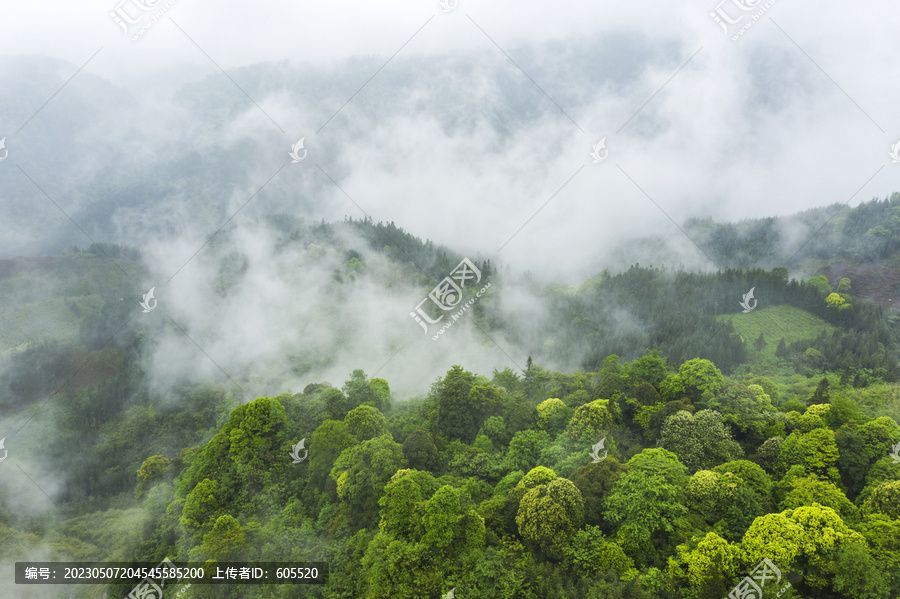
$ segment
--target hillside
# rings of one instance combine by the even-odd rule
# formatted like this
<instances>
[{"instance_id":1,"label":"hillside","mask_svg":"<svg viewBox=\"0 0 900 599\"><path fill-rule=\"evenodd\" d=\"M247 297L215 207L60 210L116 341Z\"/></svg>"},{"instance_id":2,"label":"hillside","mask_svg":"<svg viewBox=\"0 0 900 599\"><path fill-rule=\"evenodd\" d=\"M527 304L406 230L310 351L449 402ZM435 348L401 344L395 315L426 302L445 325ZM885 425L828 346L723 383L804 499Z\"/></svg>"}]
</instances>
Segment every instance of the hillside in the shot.
<instances>
[{"instance_id":1,"label":"hillside","mask_svg":"<svg viewBox=\"0 0 900 599\"><path fill-rule=\"evenodd\" d=\"M779 361L775 354L779 340L783 338L787 344L804 340L812 341L824 331L830 337L836 329L824 320L801 309L788 305L777 306L759 307L746 314L741 313L736 316L730 315L720 315L716 318L721 322L729 322L739 334L748 348L746 366L749 371L764 372L778 372ZM758 347L754 344L761 337L766 342Z\"/></svg>"},{"instance_id":2,"label":"hillside","mask_svg":"<svg viewBox=\"0 0 900 599\"><path fill-rule=\"evenodd\" d=\"M900 302L900 254L894 254L885 259L877 262L869 262L851 261L844 259L837 259L821 268L819 273L832 280L846 277L853 281L853 295L865 301L883 307L889 314L895 314L900 307L895 309L893 305L894 301Z\"/></svg>"},{"instance_id":3,"label":"hillside","mask_svg":"<svg viewBox=\"0 0 900 599\"><path fill-rule=\"evenodd\" d=\"M66 3L7 2L3 9L0 84L0 599L900 599L900 306L900 132L896 123L900 62L893 59L900 3L880 0L854 19L843 4L818 3L813 18L797 4L738 0L687 12L680 3L538 2L219 2L119 0L101 12ZM136 570L156 565L186 567L179 572Z\"/></svg>"},{"instance_id":4,"label":"hillside","mask_svg":"<svg viewBox=\"0 0 900 599\"><path fill-rule=\"evenodd\" d=\"M900 588L900 568L884 527L896 516L889 498L899 473L888 456L900 439L900 391L893 324L839 279L789 280L785 268L700 274L636 266L617 274L602 273L576 288L537 285L530 277L515 278L478 261L482 276L498 290L450 332L456 344L478 329L526 353L523 370L494 369L491 375L453 365L429 388L421 379L414 393L394 391L394 380L355 369L339 388L318 375L341 354L294 348L286 361L272 364L265 380L250 370L179 379L162 388L153 379L159 361L186 332L209 346L212 336L175 320L132 319L139 297L132 280L150 276L143 257L128 248L98 246L12 267L0 283L5 352L0 364L3 414L27 435L7 434L6 446L24 465L58 473L59 524L50 527L13 508L13 497L0 493L0 536L10 540L0 557L20 559L48 544L53 559L328 561L331 574L325 587L187 587L183 598L239 598L437 596L452 589L481 597L668 596L652 590L670 586L674 597L688 597L695 583L719 597L759 560L755 548L773 515L799 526L807 517L830 522L843 540L815 579L807 574L817 554L800 555L786 539L779 567L791 575L799 598L836 588L849 563L883 588ZM257 220L250 230L271 240L271 266L291 286L329 279L327 295L307 284L301 296L371 321L384 311L370 298L408 288L412 298L428 293L434 272L451 269L461 257L395 227L365 220L309 225L282 215ZM255 257L232 249L242 229L228 229L198 261L209 275L194 292L206 307L235 302L259 276ZM739 555L727 569L684 577L711 550ZM530 296L549 317L523 326L520 313L503 305ZM280 377L301 381L302 392L250 393ZM760 305L745 315L738 302L752 285ZM161 288L160 301L178 317L178 296ZM288 456L302 438L310 459L294 464ZM802 543L821 543L817 528L809 528ZM602 438L604 459L595 464L590 454ZM644 513L659 514L652 522L673 521L671 530L647 522ZM105 592L125 596L129 585L110 585ZM827 456L823 462L807 459L804 447ZM541 366L544 360L571 365L567 371ZM43 501L33 485L24 492L31 502ZM100 599L101 588L84 589L83 598ZM651 471L661 477L651 489L643 483Z\"/></svg>"}]
</instances>

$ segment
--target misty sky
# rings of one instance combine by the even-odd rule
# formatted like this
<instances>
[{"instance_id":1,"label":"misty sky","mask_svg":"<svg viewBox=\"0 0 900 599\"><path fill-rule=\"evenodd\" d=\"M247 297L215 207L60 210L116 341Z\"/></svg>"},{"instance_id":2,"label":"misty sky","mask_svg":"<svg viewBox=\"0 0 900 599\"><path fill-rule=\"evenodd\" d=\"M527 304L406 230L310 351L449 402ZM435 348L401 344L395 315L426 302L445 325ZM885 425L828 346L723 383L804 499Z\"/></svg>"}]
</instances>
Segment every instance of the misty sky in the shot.
<instances>
[{"instance_id":1,"label":"misty sky","mask_svg":"<svg viewBox=\"0 0 900 599\"><path fill-rule=\"evenodd\" d=\"M278 61L328 70L355 56L370 57L376 67L400 49L394 62L423 56L435 69L421 78L424 86L445 61L464 56L503 62L514 85L544 89L533 97L541 117L514 131L498 152L492 133L446 134L426 110L399 120L388 119L363 140L328 138L330 125L314 133L341 104L322 106L313 119L294 118L299 109L283 93L249 99L233 85L234 100L245 104L244 128L270 140L279 139L278 161L299 137L307 136L307 146L332 144L348 168L341 171L341 187L375 220L391 220L416 234L468 251L495 252L531 217L535 217L501 250L503 260L520 268L572 271L572 252L596 257L617 240L646 233L681 235L663 211L679 224L693 215L727 219L783 214L837 202L854 204L900 189L900 164L892 164L887 152L900 137L900 117L895 106L900 84L900 42L890 24L900 22L900 6L883 0L854 11L847 3L776 3L735 42L710 18L715 2L557 3L465 1L444 15L438 2L211 2L176 0L138 42L128 38L109 15L118 6L128 15L141 15L133 1L110 2L5 2L0 19L3 56L44 55L64 61L100 77L148 102L159 88L188 81L228 81L212 61L233 76L240 67ZM616 85L582 100L577 93L578 73L610 73L624 64L629 70ZM567 63L566 46L579 40L622 40L591 58L593 65ZM340 191L334 189L314 219L363 215ZM354 103L364 107L368 94L391 93L378 85L390 78L391 62L335 118L353 118ZM575 72L563 90L544 79L531 83L497 46L529 73ZM604 136L610 157L598 165L591 162L590 146ZM370 68L333 96L348 98L375 72ZM528 49L547 42L561 49L551 60ZM720 9L733 17L743 13L729 0ZM491 82L474 81L473 96L479 96ZM484 103L458 107L477 116ZM90 154L89 148L64 148L73 155ZM0 95L15 99L16 90L3 86ZM65 88L50 103L66 103ZM143 123L150 137L158 123ZM10 134L19 123L3 122ZM18 136L27 144L28 126Z\"/></svg>"},{"instance_id":2,"label":"misty sky","mask_svg":"<svg viewBox=\"0 0 900 599\"><path fill-rule=\"evenodd\" d=\"M621 270L645 248L634 240L649 235L662 236L675 248L665 258L692 268L712 268L677 228L688 218L711 216L719 221L787 214L836 203L856 204L900 190L900 166L888 154L900 137L900 40L895 31L900 5L884 0L855 10L845 3L774 2L736 41L731 38L765 3L706 2L460 2L446 13L434 2L268 2L202 1L96 0L4 3L0 11L0 127L10 156L0 164L0 256L37 255L91 239L141 247L154 278L139 292L168 280L228 217L239 229L265 213L286 212L314 221L369 215L468 255L573 285L605 268ZM335 342L322 307L332 300L312 275L283 276L305 248L278 255L271 242L245 230L234 235L235 249L249 257L250 273L226 303L210 294L217 267L200 254L159 298L230 372L270 362L303 339ZM357 334L333 369L316 375L339 384L353 367L376 371L417 329L407 316L422 290L405 288L390 295L372 287L340 306L338 321L360 320ZM379 375L414 389L463 358L477 371L520 365L528 347L503 352L459 331L457 339L392 364ZM173 336L161 352L155 374L160 380L213 366L187 342ZM496 299L527 318L540 318L540 308L526 293L507 292ZM302 136L309 157L293 165L287 153ZM709 14L718 8L725 17L743 19L724 32ZM605 137L604 160L594 164L591 147ZM118 190L112 204L94 204L106 188ZM112 16L116 10L136 22L123 31ZM162 16L140 35L139 27L163 9Z\"/></svg>"}]
</instances>

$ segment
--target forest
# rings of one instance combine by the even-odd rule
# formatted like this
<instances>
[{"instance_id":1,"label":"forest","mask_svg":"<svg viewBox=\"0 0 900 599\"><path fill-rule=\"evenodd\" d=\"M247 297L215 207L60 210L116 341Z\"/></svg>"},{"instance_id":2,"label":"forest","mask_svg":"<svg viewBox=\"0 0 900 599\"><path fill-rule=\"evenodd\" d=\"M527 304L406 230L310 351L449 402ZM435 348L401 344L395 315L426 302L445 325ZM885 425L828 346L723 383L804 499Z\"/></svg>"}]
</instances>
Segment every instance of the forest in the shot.
<instances>
[{"instance_id":1,"label":"forest","mask_svg":"<svg viewBox=\"0 0 900 599\"><path fill-rule=\"evenodd\" d=\"M312 383L301 393L259 398L234 408L208 441L172 456L148 455L137 472L134 496L146 512L136 545L120 557L138 561L328 561L330 582L323 587L247 587L191 586L189 597L304 597L435 597L454 589L458 597L723 597L765 557L780 570L789 597L893 597L900 587L900 459L900 426L871 405L900 410L894 390L882 384L861 388L826 377L806 395L788 391L766 376L728 378L709 360L691 359L674 371L655 350L628 363L609 355L598 372L557 373L531 363L521 377L508 369L487 377L454 365L421 399L394 404L388 382L356 370L341 387ZM179 414L134 414L121 437L152 429L175 432L193 426ZM192 389L197 421L211 420L227 399L220 389ZM288 458L292 448L302 436L310 459L297 465ZM21 543L38 542L35 534L6 529L5 538ZM80 552L64 538L56 546L59 553ZM111 594L125 596L129 588L112 588Z\"/></svg>"},{"instance_id":2,"label":"forest","mask_svg":"<svg viewBox=\"0 0 900 599\"><path fill-rule=\"evenodd\" d=\"M289 2L111 0L104 10L85 10L76 2L4 3L0 60L0 599L900 599L900 125L896 117L900 3L878 0L853 14L842 4L736 0L701 7L677 3L403 1ZM178 575L81 580L38 578L39 567L177 566L212 574L219 568L315 568L314 581L284 574L216 583Z\"/></svg>"},{"instance_id":3,"label":"forest","mask_svg":"<svg viewBox=\"0 0 900 599\"><path fill-rule=\"evenodd\" d=\"M778 570L777 587L770 581L764 596L894 598L900 591L900 419L896 323L880 307L856 297L850 278L789 280L787 267L701 274L635 265L615 275L603 271L577 288L541 287L535 294L549 306L549 320L519 327L493 302L480 302L471 319L492 333L505 332L525 345L543 337L519 372L509 367L482 374L455 363L420 392L400 398L388 381L355 368L344 383L310 382L299 392L247 397L227 381L176 381L165 399L148 382L149 357L161 325L131 320L121 272L140 272L140 255L127 247L97 245L64 253L39 275L57 277L53 291L78 325L66 335L19 344L29 321L7 310L2 367L2 407L5 413L31 414L35 405L50 401L50 416L37 418L54 441L32 448L66 475L56 497L59 515L22 513L9 493L0 493L0 556L7 560L44 551L52 559L151 562L328 562L328 582L323 585L190 585L179 598L435 598L444 596L502 598L722 598L765 563ZM281 247L311 246L316 257L337 256L332 284L353 289L370 278L428 284L416 263L449 270L458 259L449 250L424 243L395 227L365 220L313 225L275 215L261 225L280 232ZM227 295L240 286L247 262L229 251L227 238L213 248L216 292ZM36 270L5 278L0 291L10 297L35 287ZM476 264L500 292L517 281L483 259ZM127 596L131 586L78 586L79 597ZM764 306L742 314L734 290L752 287ZM395 271L370 272L370 265L387 255ZM346 229L367 243L343 248ZM572 366L565 371L541 366L544 358ZM629 329L613 325L625 314L637 324ZM309 459L292 460L300 441ZM534 287L527 273L519 281Z\"/></svg>"}]
</instances>

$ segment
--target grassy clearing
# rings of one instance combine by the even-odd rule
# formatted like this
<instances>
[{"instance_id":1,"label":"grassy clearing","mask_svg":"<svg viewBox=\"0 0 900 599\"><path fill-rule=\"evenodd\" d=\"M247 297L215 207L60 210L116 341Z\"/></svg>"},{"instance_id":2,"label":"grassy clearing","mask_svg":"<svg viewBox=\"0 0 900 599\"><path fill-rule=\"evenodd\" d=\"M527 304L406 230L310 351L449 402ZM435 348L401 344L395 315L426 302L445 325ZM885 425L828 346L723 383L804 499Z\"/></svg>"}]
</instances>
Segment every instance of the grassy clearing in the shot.
<instances>
[{"instance_id":1,"label":"grassy clearing","mask_svg":"<svg viewBox=\"0 0 900 599\"><path fill-rule=\"evenodd\" d=\"M784 371L784 360L778 360L775 355L779 340L783 337L787 344L797 341L817 337L824 329L829 335L836 329L823 320L801 309L788 305L781 305L758 308L749 313L721 315L717 317L720 321L731 321L735 329L746 342L748 360L747 367L754 372L775 372ZM762 333L767 344L761 351L757 351L754 343L759 337Z\"/></svg>"},{"instance_id":2,"label":"grassy clearing","mask_svg":"<svg viewBox=\"0 0 900 599\"><path fill-rule=\"evenodd\" d=\"M100 309L104 303L99 290L109 293L116 289L122 295L139 292L118 266L122 266L135 279L140 277L133 263L121 260L115 262L89 254L65 254L51 264L0 279L0 354L8 355L10 351L21 350L27 343L52 338L64 343L78 342L80 324L84 316Z\"/></svg>"}]
</instances>

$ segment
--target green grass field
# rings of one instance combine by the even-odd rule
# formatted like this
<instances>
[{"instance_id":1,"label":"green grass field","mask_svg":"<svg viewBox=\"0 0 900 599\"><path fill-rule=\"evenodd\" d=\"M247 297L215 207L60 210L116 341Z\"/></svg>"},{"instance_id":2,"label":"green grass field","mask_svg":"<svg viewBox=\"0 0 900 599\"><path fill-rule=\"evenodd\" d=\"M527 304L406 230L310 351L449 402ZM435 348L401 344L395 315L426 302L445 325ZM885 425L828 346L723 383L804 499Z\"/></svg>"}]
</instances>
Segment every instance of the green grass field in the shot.
<instances>
[{"instance_id":1,"label":"green grass field","mask_svg":"<svg viewBox=\"0 0 900 599\"><path fill-rule=\"evenodd\" d=\"M783 337L788 345L792 342L817 337L824 329L829 335L836 329L823 320L803 310L789 305L780 305L757 309L747 314L721 315L716 318L724 322L731 321L736 331L742 336L746 343L749 369L756 372L783 370L783 363L780 365L775 353L779 340ZM762 351L757 351L754 342L762 333L767 344Z\"/></svg>"},{"instance_id":2,"label":"green grass field","mask_svg":"<svg viewBox=\"0 0 900 599\"><path fill-rule=\"evenodd\" d=\"M80 322L84 316L101 308L103 304L101 294L117 288L122 289L130 282L118 267L112 261L84 253L62 255L51 268L30 270L11 277L0 279L0 354L8 356L12 352L24 349L28 343L52 338L63 343L78 342ZM120 259L118 264L129 271L135 279L141 276L134 264ZM66 305L67 301L77 306L77 310L72 310Z\"/></svg>"},{"instance_id":3,"label":"green grass field","mask_svg":"<svg viewBox=\"0 0 900 599\"><path fill-rule=\"evenodd\" d=\"M50 298L42 301L18 305L11 308L0 307L0 353L24 349L29 343L51 338L63 343L76 343L79 339L79 329L81 320L66 306L62 298ZM71 298L84 312L99 309L103 302L98 294Z\"/></svg>"}]
</instances>

